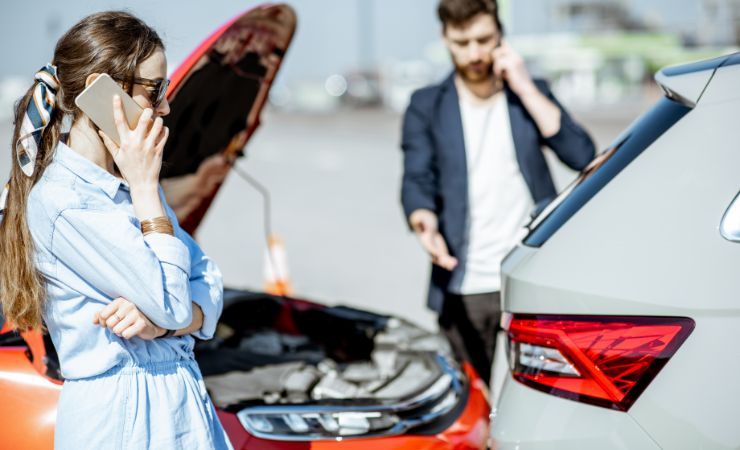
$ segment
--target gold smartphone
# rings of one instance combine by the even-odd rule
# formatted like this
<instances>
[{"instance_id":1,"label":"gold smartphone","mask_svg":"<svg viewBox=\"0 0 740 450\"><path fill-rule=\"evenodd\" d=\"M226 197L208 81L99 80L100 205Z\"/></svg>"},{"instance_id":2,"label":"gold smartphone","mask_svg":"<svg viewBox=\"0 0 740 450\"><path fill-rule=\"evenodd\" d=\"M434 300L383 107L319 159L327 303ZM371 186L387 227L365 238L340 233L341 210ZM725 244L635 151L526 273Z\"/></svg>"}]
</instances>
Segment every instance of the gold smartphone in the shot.
<instances>
[{"instance_id":1,"label":"gold smartphone","mask_svg":"<svg viewBox=\"0 0 740 450\"><path fill-rule=\"evenodd\" d=\"M118 145L120 145L120 138L115 123L113 112L113 99L116 94L120 96L125 117L130 129L135 129L143 109L106 73L100 75L81 93L75 98L75 103L93 122L99 128Z\"/></svg>"}]
</instances>

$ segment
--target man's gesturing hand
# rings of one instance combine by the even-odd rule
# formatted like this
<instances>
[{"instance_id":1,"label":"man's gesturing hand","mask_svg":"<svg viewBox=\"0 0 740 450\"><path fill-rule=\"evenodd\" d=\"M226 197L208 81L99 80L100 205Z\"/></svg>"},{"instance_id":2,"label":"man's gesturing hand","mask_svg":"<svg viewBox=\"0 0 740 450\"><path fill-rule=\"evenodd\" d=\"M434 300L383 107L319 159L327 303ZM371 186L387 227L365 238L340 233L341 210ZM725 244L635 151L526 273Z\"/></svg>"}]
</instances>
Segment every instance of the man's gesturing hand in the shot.
<instances>
[{"instance_id":1,"label":"man's gesturing hand","mask_svg":"<svg viewBox=\"0 0 740 450\"><path fill-rule=\"evenodd\" d=\"M409 219L412 228L417 235L423 247L430 255L433 263L447 270L452 270L457 266L458 262L456 258L450 255L445 240L438 230L438 220L436 214L429 210L425 209L417 209L410 214Z\"/></svg>"}]
</instances>

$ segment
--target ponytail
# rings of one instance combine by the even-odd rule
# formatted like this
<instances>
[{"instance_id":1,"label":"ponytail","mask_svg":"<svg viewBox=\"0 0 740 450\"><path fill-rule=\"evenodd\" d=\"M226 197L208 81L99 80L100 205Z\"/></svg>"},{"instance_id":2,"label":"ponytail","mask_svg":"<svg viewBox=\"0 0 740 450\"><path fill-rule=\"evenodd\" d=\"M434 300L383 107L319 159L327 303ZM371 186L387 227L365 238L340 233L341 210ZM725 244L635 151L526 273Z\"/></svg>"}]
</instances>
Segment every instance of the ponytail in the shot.
<instances>
[{"instance_id":1,"label":"ponytail","mask_svg":"<svg viewBox=\"0 0 740 450\"><path fill-rule=\"evenodd\" d=\"M0 225L0 301L5 318L14 327L21 330L39 328L42 323L42 317L46 296L45 284L42 276L36 268L34 260L34 245L27 221L27 202L30 191L53 158L53 151L59 139L62 121L62 114L55 110L55 95L59 85L53 81L40 80L37 74L37 82L27 92L16 105L13 138L12 137L13 159L10 180L6 186L4 208ZM40 92L46 105L52 107L43 109L48 114L42 124L38 123L39 116L44 115L37 110L39 106L34 99ZM33 130L29 130L29 115L33 115L37 122Z\"/></svg>"}]
</instances>

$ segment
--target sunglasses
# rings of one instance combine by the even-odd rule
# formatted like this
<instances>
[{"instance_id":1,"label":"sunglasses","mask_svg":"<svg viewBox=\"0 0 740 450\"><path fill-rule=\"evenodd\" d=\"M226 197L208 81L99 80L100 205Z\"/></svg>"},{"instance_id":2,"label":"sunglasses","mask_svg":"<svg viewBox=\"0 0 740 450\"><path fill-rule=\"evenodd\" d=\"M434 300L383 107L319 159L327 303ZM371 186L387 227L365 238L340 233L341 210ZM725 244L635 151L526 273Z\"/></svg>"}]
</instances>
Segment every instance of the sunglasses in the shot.
<instances>
[{"instance_id":1,"label":"sunglasses","mask_svg":"<svg viewBox=\"0 0 740 450\"><path fill-rule=\"evenodd\" d=\"M146 89L148 97L153 109L156 109L161 103L164 100L170 81L169 79L157 79L155 80L144 78L135 77L126 79L122 77L111 77L114 79L124 83L131 82L151 89Z\"/></svg>"}]
</instances>

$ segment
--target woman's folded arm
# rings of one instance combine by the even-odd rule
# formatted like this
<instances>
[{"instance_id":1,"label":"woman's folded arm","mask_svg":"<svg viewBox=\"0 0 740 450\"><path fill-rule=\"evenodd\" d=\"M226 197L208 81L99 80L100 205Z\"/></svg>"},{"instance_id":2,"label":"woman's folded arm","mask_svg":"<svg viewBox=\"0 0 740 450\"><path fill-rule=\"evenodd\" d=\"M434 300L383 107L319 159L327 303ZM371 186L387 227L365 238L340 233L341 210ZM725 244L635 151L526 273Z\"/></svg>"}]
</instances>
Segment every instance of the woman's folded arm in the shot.
<instances>
[{"instance_id":1,"label":"woman's folded arm","mask_svg":"<svg viewBox=\"0 0 740 450\"><path fill-rule=\"evenodd\" d=\"M134 303L154 324L167 329L181 329L191 324L192 310L190 285L191 259L188 247L178 238L167 234L155 233L143 236L137 219L119 211L74 208L63 210L55 219L52 233L51 250L58 261L112 300L120 296Z\"/></svg>"}]
</instances>

